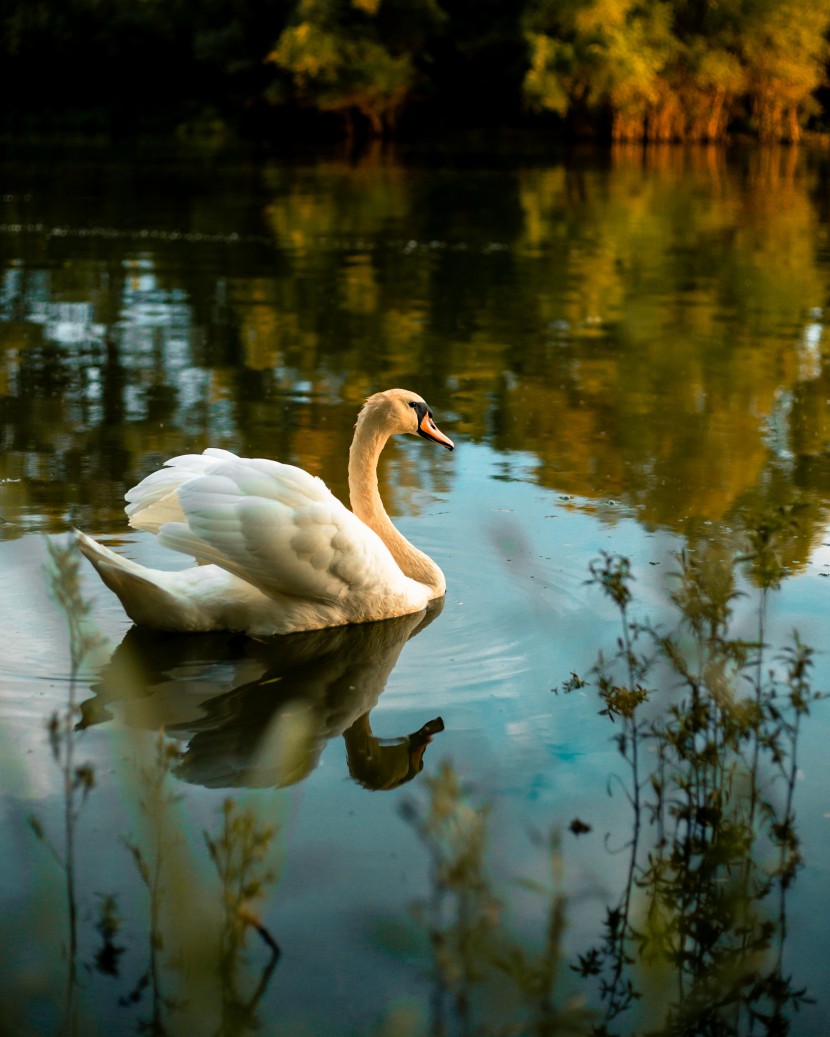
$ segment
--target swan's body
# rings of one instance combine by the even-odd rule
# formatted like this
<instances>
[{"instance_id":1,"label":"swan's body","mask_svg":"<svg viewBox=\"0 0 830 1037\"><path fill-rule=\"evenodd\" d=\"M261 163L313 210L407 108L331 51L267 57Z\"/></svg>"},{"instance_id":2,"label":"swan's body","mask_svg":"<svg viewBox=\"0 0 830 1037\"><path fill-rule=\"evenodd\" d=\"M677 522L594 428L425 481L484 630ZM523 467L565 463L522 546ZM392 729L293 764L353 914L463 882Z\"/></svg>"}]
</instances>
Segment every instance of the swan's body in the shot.
<instances>
[{"instance_id":1,"label":"swan's body","mask_svg":"<svg viewBox=\"0 0 830 1037\"><path fill-rule=\"evenodd\" d=\"M376 620L417 612L446 591L445 578L436 564L399 534L386 513L379 495L376 470L379 455L391 434L414 433L453 449L453 443L435 427L428 405L414 393L394 388L369 398L359 414L349 458L350 511L334 497L321 480L296 467L269 460L240 458L224 450L208 449L202 454L174 458L127 493L129 523L135 528L156 533L160 543L195 557L199 565L173 572L150 569L122 557L78 531L78 544L108 587L117 594L130 618L139 625L175 631L235 630L263 636Z\"/></svg>"}]
</instances>

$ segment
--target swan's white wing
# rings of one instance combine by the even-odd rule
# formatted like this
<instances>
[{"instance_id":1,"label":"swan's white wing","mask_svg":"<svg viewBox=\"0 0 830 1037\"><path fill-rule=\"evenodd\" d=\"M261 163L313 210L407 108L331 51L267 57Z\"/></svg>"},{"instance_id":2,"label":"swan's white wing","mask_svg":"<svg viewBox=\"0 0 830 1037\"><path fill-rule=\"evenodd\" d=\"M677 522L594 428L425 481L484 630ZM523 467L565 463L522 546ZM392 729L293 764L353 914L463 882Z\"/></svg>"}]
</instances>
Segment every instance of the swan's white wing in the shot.
<instances>
[{"instance_id":1,"label":"swan's white wing","mask_svg":"<svg viewBox=\"0 0 830 1037\"><path fill-rule=\"evenodd\" d=\"M239 458L231 452L215 448L208 448L201 454L180 455L166 461L163 468L152 473L128 491L125 497L128 503L125 509L132 527L140 530L157 533L165 522L186 520L181 509L176 491L185 483L196 476L207 474L219 467L220 463L239 462Z\"/></svg>"},{"instance_id":2,"label":"swan's white wing","mask_svg":"<svg viewBox=\"0 0 830 1037\"><path fill-rule=\"evenodd\" d=\"M174 493L180 518L162 523L159 535L160 543L222 567L271 596L284 596L332 603L354 594L398 592L407 581L380 538L337 500L321 480L296 467L262 459L244 459L226 455L213 461L198 475L189 461L190 477L179 481ZM168 484L164 495L150 502L149 495L141 497L148 512L173 512Z\"/></svg>"}]
</instances>

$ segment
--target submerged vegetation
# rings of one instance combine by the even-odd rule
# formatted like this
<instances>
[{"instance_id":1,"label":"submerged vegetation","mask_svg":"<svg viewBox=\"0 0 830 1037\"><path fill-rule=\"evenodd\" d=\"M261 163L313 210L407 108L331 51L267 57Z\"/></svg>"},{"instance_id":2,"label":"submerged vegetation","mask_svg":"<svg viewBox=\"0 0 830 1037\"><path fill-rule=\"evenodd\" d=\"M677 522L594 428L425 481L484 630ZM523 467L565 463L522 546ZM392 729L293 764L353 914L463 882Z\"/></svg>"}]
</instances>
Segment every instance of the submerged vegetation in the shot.
<instances>
[{"instance_id":1,"label":"submerged vegetation","mask_svg":"<svg viewBox=\"0 0 830 1037\"><path fill-rule=\"evenodd\" d=\"M534 121L544 128L630 140L720 140L733 129L765 141L798 140L810 118L823 126L830 6L826 0L726 0L692 3L675 0L496 0L477 4L462 0L284 0L264 5L251 0L210 0L206 3L112 0L7 0L0 26L0 57L7 126L44 123L127 132L143 124L176 124L186 132L213 136L229 125L281 139L300 130L329 131L326 116L336 115L339 124L380 136L398 130L405 118L432 131L449 126L517 126ZM147 71L147 53L153 53L152 75ZM50 85L63 83L58 95Z\"/></svg>"}]
</instances>

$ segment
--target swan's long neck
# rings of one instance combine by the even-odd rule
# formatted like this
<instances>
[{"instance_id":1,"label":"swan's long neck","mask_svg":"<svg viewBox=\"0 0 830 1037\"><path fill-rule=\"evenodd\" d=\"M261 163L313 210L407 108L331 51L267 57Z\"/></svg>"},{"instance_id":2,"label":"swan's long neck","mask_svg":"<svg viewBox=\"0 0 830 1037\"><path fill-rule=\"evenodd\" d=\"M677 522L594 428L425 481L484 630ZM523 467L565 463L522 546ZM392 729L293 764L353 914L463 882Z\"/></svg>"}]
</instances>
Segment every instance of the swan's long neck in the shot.
<instances>
[{"instance_id":1,"label":"swan's long neck","mask_svg":"<svg viewBox=\"0 0 830 1037\"><path fill-rule=\"evenodd\" d=\"M380 455L391 433L377 421L372 411L365 409L359 415L350 451L348 472L351 507L355 515L380 536L404 574L431 589L434 597L441 597L446 591L445 577L440 568L424 553L413 546L394 526L383 505L378 486L377 467Z\"/></svg>"}]
</instances>

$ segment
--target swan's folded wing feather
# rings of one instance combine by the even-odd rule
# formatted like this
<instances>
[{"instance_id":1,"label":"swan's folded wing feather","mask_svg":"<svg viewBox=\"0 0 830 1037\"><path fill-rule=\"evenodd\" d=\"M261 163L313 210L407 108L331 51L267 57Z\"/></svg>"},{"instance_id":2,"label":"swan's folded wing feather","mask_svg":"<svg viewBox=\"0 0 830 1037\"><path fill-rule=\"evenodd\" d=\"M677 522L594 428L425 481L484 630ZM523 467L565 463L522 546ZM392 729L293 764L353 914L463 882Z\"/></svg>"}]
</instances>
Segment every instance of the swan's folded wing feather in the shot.
<instances>
[{"instance_id":1,"label":"swan's folded wing feather","mask_svg":"<svg viewBox=\"0 0 830 1037\"><path fill-rule=\"evenodd\" d=\"M276 462L236 460L219 465L212 473L187 480L176 493L184 520L164 523L159 536L161 543L228 570L271 596L280 595L332 602L367 588L375 591L382 585L397 590L404 577L379 537L352 514L330 492L320 480L297 468Z\"/></svg>"},{"instance_id":2,"label":"swan's folded wing feather","mask_svg":"<svg viewBox=\"0 0 830 1037\"><path fill-rule=\"evenodd\" d=\"M157 534L165 523L187 521L182 509L178 491L194 479L215 474L224 474L236 484L239 493L281 500L288 505L300 506L309 499L322 499L331 493L321 480L298 468L270 460L241 458L228 451L217 448L208 448L201 454L184 454L169 459L162 468L150 474L128 491L125 497L128 503L125 509L132 527Z\"/></svg>"},{"instance_id":3,"label":"swan's folded wing feather","mask_svg":"<svg viewBox=\"0 0 830 1037\"><path fill-rule=\"evenodd\" d=\"M163 468L153 472L126 493L125 498L128 503L125 509L132 527L141 530L157 533L164 523L172 521L186 521L177 497L177 490L189 480L212 471L221 465L241 460L231 453L217 448L208 448L201 454L189 454L179 455L166 461Z\"/></svg>"}]
</instances>

